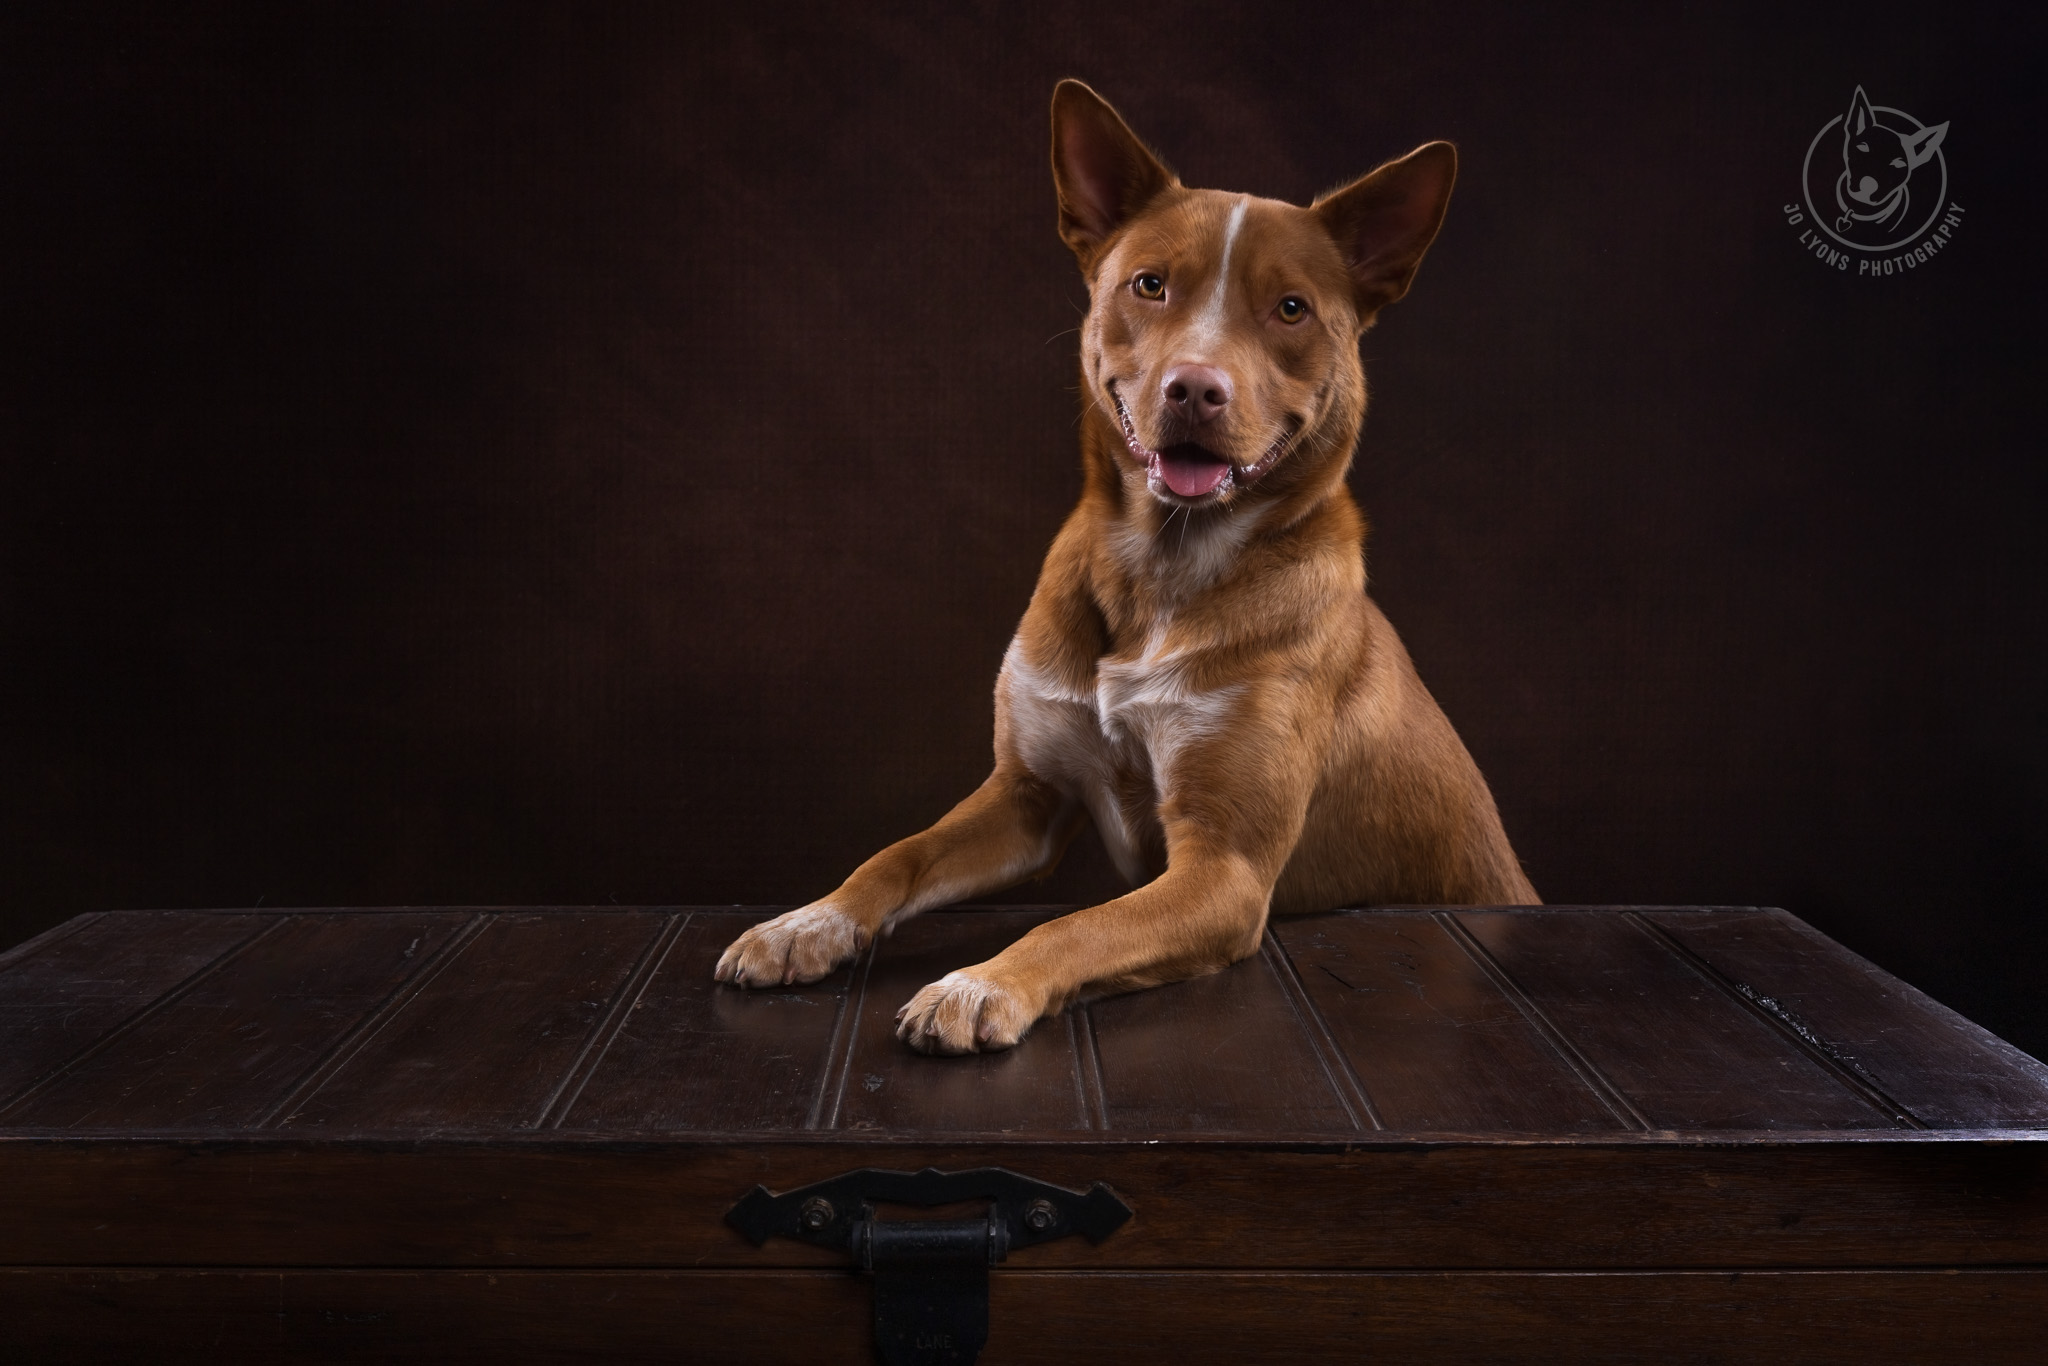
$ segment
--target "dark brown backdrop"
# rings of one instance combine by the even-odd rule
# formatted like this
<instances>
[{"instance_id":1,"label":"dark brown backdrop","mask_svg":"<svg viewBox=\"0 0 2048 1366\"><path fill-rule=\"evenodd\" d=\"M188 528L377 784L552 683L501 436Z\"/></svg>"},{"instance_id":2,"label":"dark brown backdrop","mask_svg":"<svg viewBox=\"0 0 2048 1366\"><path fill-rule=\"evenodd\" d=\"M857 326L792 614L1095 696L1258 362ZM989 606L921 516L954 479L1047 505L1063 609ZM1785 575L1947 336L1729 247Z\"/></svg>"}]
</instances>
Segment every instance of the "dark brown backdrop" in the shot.
<instances>
[{"instance_id":1,"label":"dark brown backdrop","mask_svg":"<svg viewBox=\"0 0 2048 1366\"><path fill-rule=\"evenodd\" d=\"M2042 449L2043 34L2023 10L1629 8L1545 19L1514 5L1124 7L1100 3L911 6L266 5L62 7L0 19L0 318L0 940L92 907L258 903L798 901L820 893L873 848L938 816L984 769L990 680L1044 548L1077 488L1071 334L1083 291L1053 232L1044 111L1055 78L1078 73L1112 97L1191 181L1299 199L1431 136L1459 140L1465 174L1419 286L1366 342L1376 398L1353 482L1372 516L1375 589L1485 770L1536 884L1551 900L1780 903L2037 1052L2048 1051L2040 972L2048 744ZM1821 269L1782 221L1807 141L1857 85L1949 130L1952 195L1968 212L1954 248L1913 275L1876 284ZM1100 851L1084 850L1048 894L1078 899L1105 886Z\"/></svg>"}]
</instances>

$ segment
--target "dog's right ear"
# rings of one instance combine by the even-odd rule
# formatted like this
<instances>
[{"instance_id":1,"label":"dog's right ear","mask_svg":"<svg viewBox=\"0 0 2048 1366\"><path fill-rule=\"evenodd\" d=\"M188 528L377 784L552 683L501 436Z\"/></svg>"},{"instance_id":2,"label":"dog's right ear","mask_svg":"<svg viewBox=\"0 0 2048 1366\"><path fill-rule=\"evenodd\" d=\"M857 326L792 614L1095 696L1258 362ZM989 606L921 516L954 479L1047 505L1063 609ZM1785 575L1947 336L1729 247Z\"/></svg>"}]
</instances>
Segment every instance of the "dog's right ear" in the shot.
<instances>
[{"instance_id":1,"label":"dog's right ear","mask_svg":"<svg viewBox=\"0 0 2048 1366\"><path fill-rule=\"evenodd\" d=\"M1864 89L1859 85L1855 89L1851 104L1845 118L1845 135L1850 138L1858 137L1864 134L1876 121Z\"/></svg>"},{"instance_id":2,"label":"dog's right ear","mask_svg":"<svg viewBox=\"0 0 2048 1366\"><path fill-rule=\"evenodd\" d=\"M1052 162L1060 216L1060 234L1087 273L1107 240L1158 194L1177 183L1170 171L1140 142L1112 107L1083 82L1066 78L1055 87L1052 103Z\"/></svg>"}]
</instances>

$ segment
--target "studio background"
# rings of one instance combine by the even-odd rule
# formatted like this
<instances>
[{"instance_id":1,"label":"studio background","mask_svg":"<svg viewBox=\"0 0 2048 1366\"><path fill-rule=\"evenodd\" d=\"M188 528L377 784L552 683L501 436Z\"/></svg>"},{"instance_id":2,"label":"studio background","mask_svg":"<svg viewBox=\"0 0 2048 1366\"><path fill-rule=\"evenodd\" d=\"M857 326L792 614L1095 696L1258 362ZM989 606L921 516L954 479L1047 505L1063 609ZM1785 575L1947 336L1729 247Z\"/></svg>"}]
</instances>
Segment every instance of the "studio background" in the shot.
<instances>
[{"instance_id":1,"label":"studio background","mask_svg":"<svg viewBox=\"0 0 2048 1366\"><path fill-rule=\"evenodd\" d=\"M2042 381L2045 53L2038 9L1570 9L1568 18L1508 5L561 6L355 4L17 7L0 27L0 944L107 907L436 903L797 903L826 892L865 855L937 818L987 771L991 682L1044 550L1079 489L1073 333L1086 294L1054 231L1046 110L1057 77L1090 80L1190 182L1300 200L1436 136L1460 144L1462 180L1414 291L1365 340L1373 401L1352 482L1372 521L1372 588L1489 779L1533 882L1549 902L1780 904L2038 1055L2048 1052L2043 875L2048 759ZM1966 210L1952 248L1906 276L1874 282L1824 268L1785 223L1807 143L1857 87L1948 131L1949 196ZM1087 900L1115 889L1092 835L1030 900Z\"/></svg>"}]
</instances>

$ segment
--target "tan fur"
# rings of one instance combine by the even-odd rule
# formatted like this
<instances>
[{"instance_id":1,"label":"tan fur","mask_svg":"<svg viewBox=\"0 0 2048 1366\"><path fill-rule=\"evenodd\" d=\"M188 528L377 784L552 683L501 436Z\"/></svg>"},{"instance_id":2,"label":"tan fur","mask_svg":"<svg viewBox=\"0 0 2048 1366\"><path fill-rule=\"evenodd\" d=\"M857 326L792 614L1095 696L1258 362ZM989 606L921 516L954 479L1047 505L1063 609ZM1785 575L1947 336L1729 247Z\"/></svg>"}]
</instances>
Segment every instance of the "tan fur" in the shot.
<instances>
[{"instance_id":1,"label":"tan fur","mask_svg":"<svg viewBox=\"0 0 2048 1366\"><path fill-rule=\"evenodd\" d=\"M1181 186L1091 90L1063 81L1054 96L1054 164L1063 233L1089 280L1092 305L1082 332L1084 495L1056 538L995 686L995 771L938 824L875 855L827 898L747 931L721 958L716 977L745 987L818 979L909 915L1049 872L1083 822L1092 819L1135 891L1038 927L1002 953L922 989L900 1014L899 1036L934 1053L1003 1048L1078 997L1137 989L1217 970L1256 951L1268 914L1385 903L1529 904L1537 899L1509 846L1485 782L1364 587L1363 519L1343 482L1367 401L1357 342L1379 309L1403 295L1443 216L1456 166L1449 144L1432 143L1307 207ZM1193 443L1230 463L1220 486L1183 498L1161 483L1159 452ZM1204 418L1168 382L1194 364L1227 376L1227 402Z\"/></svg>"}]
</instances>

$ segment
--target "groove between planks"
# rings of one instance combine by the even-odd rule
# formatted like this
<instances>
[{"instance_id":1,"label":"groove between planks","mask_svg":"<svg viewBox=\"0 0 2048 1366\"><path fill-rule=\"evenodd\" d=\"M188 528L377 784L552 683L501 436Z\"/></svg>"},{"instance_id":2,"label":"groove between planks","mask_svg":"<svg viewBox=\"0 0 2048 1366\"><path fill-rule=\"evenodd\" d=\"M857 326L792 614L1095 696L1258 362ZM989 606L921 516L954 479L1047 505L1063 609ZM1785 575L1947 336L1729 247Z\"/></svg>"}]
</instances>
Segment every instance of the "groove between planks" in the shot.
<instances>
[{"instance_id":1,"label":"groove between planks","mask_svg":"<svg viewBox=\"0 0 2048 1366\"><path fill-rule=\"evenodd\" d=\"M1843 1062L1828 1042L1800 1029L1774 1011L1765 1007L1752 989L1746 989L1670 933L1633 910L1624 914L1624 919L1649 936L1723 996L1788 1041L1821 1066L1831 1078L1899 1127L1924 1130L1929 1127L1859 1068Z\"/></svg>"},{"instance_id":2,"label":"groove between planks","mask_svg":"<svg viewBox=\"0 0 2048 1366\"><path fill-rule=\"evenodd\" d=\"M619 988L606 1014L601 1018L533 1121L531 1128L559 1128L574 1106L693 917L695 912L668 913L661 929L654 937Z\"/></svg>"},{"instance_id":3,"label":"groove between planks","mask_svg":"<svg viewBox=\"0 0 2048 1366\"><path fill-rule=\"evenodd\" d=\"M881 939L872 935L856 964L848 988L840 997L840 1011L828 1049L826 1067L803 1129L812 1131L836 1129L854 1052L857 1045L868 979Z\"/></svg>"},{"instance_id":4,"label":"groove between planks","mask_svg":"<svg viewBox=\"0 0 2048 1366\"><path fill-rule=\"evenodd\" d=\"M102 1054L145 1022L182 999L258 942L276 933L290 921L291 917L281 917L273 923L257 928L194 971L183 980L136 1009L118 1023L8 1099L0 1108L0 1116L12 1112L74 1070Z\"/></svg>"},{"instance_id":5,"label":"groove between planks","mask_svg":"<svg viewBox=\"0 0 2048 1366\"><path fill-rule=\"evenodd\" d=\"M1432 917L1501 990L1576 1075L1625 1128L1647 1133L1654 1128L1614 1082L1589 1060L1522 989L1507 970L1452 912L1432 912Z\"/></svg>"},{"instance_id":6,"label":"groove between planks","mask_svg":"<svg viewBox=\"0 0 2048 1366\"><path fill-rule=\"evenodd\" d=\"M253 1127L259 1129L274 1129L290 1122L299 1108L329 1082L480 935L489 922L489 913L476 912L372 1010L341 1036Z\"/></svg>"},{"instance_id":7,"label":"groove between planks","mask_svg":"<svg viewBox=\"0 0 2048 1366\"><path fill-rule=\"evenodd\" d=\"M1308 995L1291 958L1270 931L1263 935L1259 952L1278 983L1330 1087L1356 1130L1385 1130L1387 1126L1359 1076L1336 1041L1322 1015Z\"/></svg>"},{"instance_id":8,"label":"groove between planks","mask_svg":"<svg viewBox=\"0 0 2048 1366\"><path fill-rule=\"evenodd\" d=\"M1080 1094L1082 1113L1090 1129L1106 1133L1110 1128L1099 1047L1093 1015L1087 1003L1081 1001L1067 1011L1071 1041L1073 1046L1077 1088Z\"/></svg>"}]
</instances>

